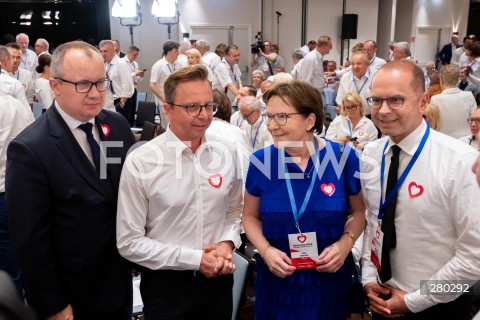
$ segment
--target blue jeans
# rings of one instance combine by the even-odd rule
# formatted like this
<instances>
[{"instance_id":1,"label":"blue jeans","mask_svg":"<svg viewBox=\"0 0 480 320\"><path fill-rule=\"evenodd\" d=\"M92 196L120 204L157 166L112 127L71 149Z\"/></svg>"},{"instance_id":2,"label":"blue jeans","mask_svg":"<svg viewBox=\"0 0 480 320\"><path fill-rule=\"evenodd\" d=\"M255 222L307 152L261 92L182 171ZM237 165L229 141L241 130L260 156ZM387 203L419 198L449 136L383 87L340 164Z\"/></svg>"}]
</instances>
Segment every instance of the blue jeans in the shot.
<instances>
[{"instance_id":1,"label":"blue jeans","mask_svg":"<svg viewBox=\"0 0 480 320\"><path fill-rule=\"evenodd\" d=\"M6 205L5 193L0 193L0 270L4 270L9 274L13 281L15 286L18 291L20 297L23 297L23 293L21 282L21 275L19 267L16 260L12 245L9 234L8 222L8 218L7 214Z\"/></svg>"}]
</instances>

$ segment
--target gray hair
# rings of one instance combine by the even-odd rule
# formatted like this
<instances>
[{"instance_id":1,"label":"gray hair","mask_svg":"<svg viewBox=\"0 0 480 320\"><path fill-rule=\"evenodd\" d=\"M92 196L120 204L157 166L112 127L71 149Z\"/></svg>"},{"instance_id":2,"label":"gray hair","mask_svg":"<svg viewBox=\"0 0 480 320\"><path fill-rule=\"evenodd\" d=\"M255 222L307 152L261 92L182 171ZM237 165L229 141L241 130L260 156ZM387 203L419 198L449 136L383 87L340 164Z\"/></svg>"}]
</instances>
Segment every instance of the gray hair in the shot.
<instances>
[{"instance_id":1,"label":"gray hair","mask_svg":"<svg viewBox=\"0 0 480 320\"><path fill-rule=\"evenodd\" d=\"M114 47L114 42L111 40L102 40L101 42L100 40L99 47L101 47L107 45L109 45L113 47Z\"/></svg>"},{"instance_id":2,"label":"gray hair","mask_svg":"<svg viewBox=\"0 0 480 320\"><path fill-rule=\"evenodd\" d=\"M255 97L251 96L248 96L241 98L239 102L238 101L238 106L244 106L248 107L251 112L253 111L260 110L262 107L260 101Z\"/></svg>"},{"instance_id":3,"label":"gray hair","mask_svg":"<svg viewBox=\"0 0 480 320\"><path fill-rule=\"evenodd\" d=\"M7 58L11 59L12 55L11 54L5 46L0 46L0 61L2 61L6 58ZM1 70L1 66L0 64L0 68Z\"/></svg>"},{"instance_id":4,"label":"gray hair","mask_svg":"<svg viewBox=\"0 0 480 320\"><path fill-rule=\"evenodd\" d=\"M207 51L211 50L210 49L210 44L207 40L203 39L201 39L196 42L196 47L199 48L205 49Z\"/></svg>"},{"instance_id":5,"label":"gray hair","mask_svg":"<svg viewBox=\"0 0 480 320\"><path fill-rule=\"evenodd\" d=\"M405 53L408 57L411 56L410 45L406 42L399 42L395 43L394 47Z\"/></svg>"},{"instance_id":6,"label":"gray hair","mask_svg":"<svg viewBox=\"0 0 480 320\"><path fill-rule=\"evenodd\" d=\"M181 54L185 54L187 50L191 49L191 45L190 41L186 40L182 41L179 45L179 51Z\"/></svg>"},{"instance_id":7,"label":"gray hair","mask_svg":"<svg viewBox=\"0 0 480 320\"><path fill-rule=\"evenodd\" d=\"M20 37L25 37L29 43L29 36L27 34L23 33L20 33L16 35L16 40L17 42Z\"/></svg>"},{"instance_id":8,"label":"gray hair","mask_svg":"<svg viewBox=\"0 0 480 320\"><path fill-rule=\"evenodd\" d=\"M38 38L37 41L41 43L41 44L45 49L45 51L48 51L49 49L49 44L47 40L43 38Z\"/></svg>"},{"instance_id":9,"label":"gray hair","mask_svg":"<svg viewBox=\"0 0 480 320\"><path fill-rule=\"evenodd\" d=\"M292 58L302 59L304 56L302 51L298 49L298 50L293 51L292 54Z\"/></svg>"}]
</instances>

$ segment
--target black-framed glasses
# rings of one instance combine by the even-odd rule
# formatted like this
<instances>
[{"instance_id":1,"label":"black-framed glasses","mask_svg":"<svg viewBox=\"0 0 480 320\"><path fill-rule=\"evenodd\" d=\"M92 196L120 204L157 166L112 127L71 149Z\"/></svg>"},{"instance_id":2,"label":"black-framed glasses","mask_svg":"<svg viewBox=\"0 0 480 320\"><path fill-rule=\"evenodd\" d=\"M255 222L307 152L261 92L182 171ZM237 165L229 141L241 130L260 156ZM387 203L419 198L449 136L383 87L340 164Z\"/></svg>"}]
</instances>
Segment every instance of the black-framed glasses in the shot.
<instances>
[{"instance_id":1,"label":"black-framed glasses","mask_svg":"<svg viewBox=\"0 0 480 320\"><path fill-rule=\"evenodd\" d=\"M366 99L372 109L376 109L377 110L381 108L383 104L384 101L386 101L389 108L396 110L401 109L407 97L399 96L394 96L392 97L385 98L375 97L370 97Z\"/></svg>"},{"instance_id":2,"label":"black-framed glasses","mask_svg":"<svg viewBox=\"0 0 480 320\"><path fill-rule=\"evenodd\" d=\"M214 115L216 112L218 108L218 104L217 104L213 102L207 102L209 103L202 104L194 103L181 105L179 104L169 103L170 105L184 108L187 112L187 114L193 117L197 117L201 112L203 107L205 109L208 115Z\"/></svg>"},{"instance_id":3,"label":"black-framed glasses","mask_svg":"<svg viewBox=\"0 0 480 320\"><path fill-rule=\"evenodd\" d=\"M295 113L283 113L269 114L267 113L265 114L266 118L266 124L269 125L273 119L279 126L284 126L287 122L288 119L291 118L292 115L301 114L297 112Z\"/></svg>"},{"instance_id":4,"label":"black-framed glasses","mask_svg":"<svg viewBox=\"0 0 480 320\"><path fill-rule=\"evenodd\" d=\"M353 111L357 109L357 105L352 105L350 106L344 106L344 109L348 111Z\"/></svg>"},{"instance_id":5,"label":"black-framed glasses","mask_svg":"<svg viewBox=\"0 0 480 320\"><path fill-rule=\"evenodd\" d=\"M55 78L55 79L68 83L72 84L75 86L75 90L79 93L86 93L90 92L94 85L97 89L97 91L102 92L109 90L111 81L108 79L104 79L96 81L97 82L85 81L74 82L60 78Z\"/></svg>"},{"instance_id":6,"label":"black-framed glasses","mask_svg":"<svg viewBox=\"0 0 480 320\"><path fill-rule=\"evenodd\" d=\"M245 115L241 113L240 113L243 119L247 119L249 117L256 111L258 110L253 110L253 111L248 114L249 115Z\"/></svg>"},{"instance_id":7,"label":"black-framed glasses","mask_svg":"<svg viewBox=\"0 0 480 320\"><path fill-rule=\"evenodd\" d=\"M475 124L476 126L480 126L480 118L470 118L466 120L468 121L467 122L470 124L476 123Z\"/></svg>"}]
</instances>

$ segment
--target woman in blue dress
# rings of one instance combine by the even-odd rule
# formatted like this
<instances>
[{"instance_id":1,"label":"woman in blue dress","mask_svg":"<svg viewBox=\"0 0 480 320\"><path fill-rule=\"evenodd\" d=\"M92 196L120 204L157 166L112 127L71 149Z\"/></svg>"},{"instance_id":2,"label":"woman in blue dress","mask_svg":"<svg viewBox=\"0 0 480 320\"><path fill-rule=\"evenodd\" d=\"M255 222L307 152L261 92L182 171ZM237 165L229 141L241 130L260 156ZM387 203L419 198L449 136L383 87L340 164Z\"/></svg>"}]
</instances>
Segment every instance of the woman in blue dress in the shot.
<instances>
[{"instance_id":1,"label":"woman in blue dress","mask_svg":"<svg viewBox=\"0 0 480 320\"><path fill-rule=\"evenodd\" d=\"M263 97L267 105L266 122L274 140L274 145L258 151L252 155L247 176L243 220L243 224L247 235L260 254L257 263L255 318L263 320L301 319L344 320L348 311L348 296L352 278L352 267L347 258L357 238L363 231L365 224L365 206L359 179L354 175L359 173L359 160L350 146L342 146L337 143L314 137L314 131L321 133L324 119L322 101L318 91L306 83L296 80L290 83L278 85L268 91ZM305 269L296 268L298 259L292 260L291 248L313 247L315 241L318 249L310 258L304 256L300 263L311 268ZM296 248L293 253L296 258L299 254Z\"/></svg>"}]
</instances>

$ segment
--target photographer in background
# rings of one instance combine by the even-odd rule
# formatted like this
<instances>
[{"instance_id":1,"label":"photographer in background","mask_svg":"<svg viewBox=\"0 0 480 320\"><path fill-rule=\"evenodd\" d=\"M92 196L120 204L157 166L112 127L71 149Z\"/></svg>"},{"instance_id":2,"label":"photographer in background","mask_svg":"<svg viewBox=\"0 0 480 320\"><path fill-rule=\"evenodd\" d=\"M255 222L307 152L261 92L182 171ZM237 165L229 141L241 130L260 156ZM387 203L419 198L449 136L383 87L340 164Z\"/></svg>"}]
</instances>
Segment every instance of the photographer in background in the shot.
<instances>
[{"instance_id":1,"label":"photographer in background","mask_svg":"<svg viewBox=\"0 0 480 320\"><path fill-rule=\"evenodd\" d=\"M266 78L275 74L275 70L277 59L277 54L271 51L271 41L263 41L263 47L262 44L262 36L260 32L256 37L258 39L257 43L252 45L252 52L250 62L250 67L254 68L254 70L259 70L263 71Z\"/></svg>"}]
</instances>

